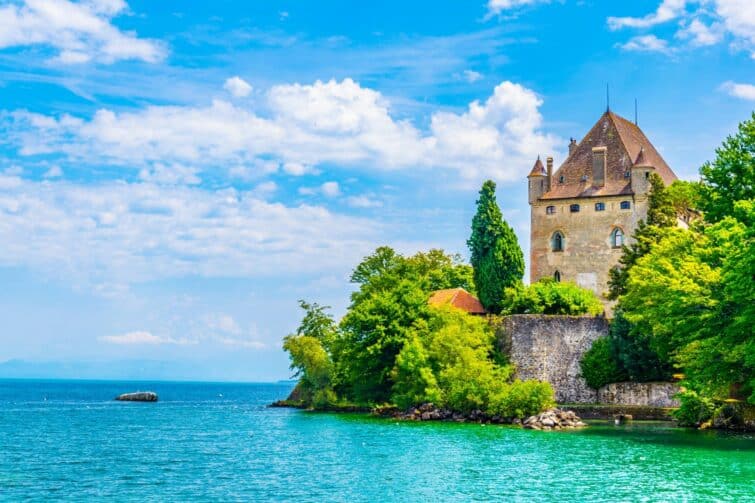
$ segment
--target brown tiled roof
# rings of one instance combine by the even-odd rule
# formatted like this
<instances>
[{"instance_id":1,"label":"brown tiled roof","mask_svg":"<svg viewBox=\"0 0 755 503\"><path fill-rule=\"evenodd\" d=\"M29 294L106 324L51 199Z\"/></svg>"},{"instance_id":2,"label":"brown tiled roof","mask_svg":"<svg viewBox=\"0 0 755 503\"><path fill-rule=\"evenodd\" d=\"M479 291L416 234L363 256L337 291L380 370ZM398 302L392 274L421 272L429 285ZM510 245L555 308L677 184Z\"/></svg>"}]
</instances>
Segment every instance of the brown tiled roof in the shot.
<instances>
[{"instance_id":1,"label":"brown tiled roof","mask_svg":"<svg viewBox=\"0 0 755 503\"><path fill-rule=\"evenodd\" d=\"M676 180L676 176L638 126L612 112L606 111L554 174L551 183L551 190L545 193L541 199L551 199L632 194L631 180L624 175L635 163L643 150L642 162L653 167L667 185ZM607 166L604 186L592 186L592 149L596 147L607 147ZM563 175L564 183L558 183Z\"/></svg>"},{"instance_id":2,"label":"brown tiled roof","mask_svg":"<svg viewBox=\"0 0 755 503\"><path fill-rule=\"evenodd\" d=\"M541 161L539 155L529 175L530 177L533 176L545 176L546 172L544 167Z\"/></svg>"},{"instance_id":3,"label":"brown tiled roof","mask_svg":"<svg viewBox=\"0 0 755 503\"><path fill-rule=\"evenodd\" d=\"M485 314L486 311L478 299L462 288L454 288L435 291L431 295L428 302L431 306L441 306L450 305L471 314Z\"/></svg>"}]
</instances>

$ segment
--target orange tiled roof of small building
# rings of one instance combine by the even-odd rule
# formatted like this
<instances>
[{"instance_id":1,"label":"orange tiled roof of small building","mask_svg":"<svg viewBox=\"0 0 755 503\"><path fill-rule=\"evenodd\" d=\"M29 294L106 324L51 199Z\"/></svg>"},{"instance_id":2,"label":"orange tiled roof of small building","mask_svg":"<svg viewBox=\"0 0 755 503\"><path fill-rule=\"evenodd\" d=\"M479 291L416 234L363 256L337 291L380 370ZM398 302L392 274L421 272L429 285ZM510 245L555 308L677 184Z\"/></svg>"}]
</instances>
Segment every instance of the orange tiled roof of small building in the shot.
<instances>
[{"instance_id":1,"label":"orange tiled roof of small building","mask_svg":"<svg viewBox=\"0 0 755 503\"><path fill-rule=\"evenodd\" d=\"M541 199L554 199L619 195L632 194L631 179L625 177L625 173L634 165L642 150L642 162L646 165L652 166L667 185L673 182L677 177L639 127L633 123L607 110L554 174L551 183L551 190L542 195ZM607 160L605 185L600 187L591 185L592 173L592 150L596 147L607 147ZM562 184L558 182L561 177L565 180Z\"/></svg>"},{"instance_id":2,"label":"orange tiled roof of small building","mask_svg":"<svg viewBox=\"0 0 755 503\"><path fill-rule=\"evenodd\" d=\"M478 299L474 296L462 288L449 289L439 290L432 293L428 302L432 306L439 306L450 305L471 314L485 314L486 311Z\"/></svg>"}]
</instances>

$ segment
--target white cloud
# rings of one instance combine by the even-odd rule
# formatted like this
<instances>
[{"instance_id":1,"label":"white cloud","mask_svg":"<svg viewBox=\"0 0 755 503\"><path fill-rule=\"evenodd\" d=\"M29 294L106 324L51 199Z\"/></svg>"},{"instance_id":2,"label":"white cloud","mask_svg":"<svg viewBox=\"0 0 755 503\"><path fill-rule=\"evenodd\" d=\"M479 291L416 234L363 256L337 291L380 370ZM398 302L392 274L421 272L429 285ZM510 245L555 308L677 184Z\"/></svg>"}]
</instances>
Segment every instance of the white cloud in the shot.
<instances>
[{"instance_id":1,"label":"white cloud","mask_svg":"<svg viewBox=\"0 0 755 503\"><path fill-rule=\"evenodd\" d=\"M228 91L235 97L245 97L249 95L252 90L252 86L238 76L234 76L226 80L223 87Z\"/></svg>"},{"instance_id":2,"label":"white cloud","mask_svg":"<svg viewBox=\"0 0 755 503\"><path fill-rule=\"evenodd\" d=\"M506 10L510 10L526 6L542 3L549 3L551 0L488 0L488 11L494 14L498 14Z\"/></svg>"},{"instance_id":3,"label":"white cloud","mask_svg":"<svg viewBox=\"0 0 755 503\"><path fill-rule=\"evenodd\" d=\"M63 176L63 171L61 167L56 165L57 166L53 166L46 171L43 175L44 178L59 178Z\"/></svg>"},{"instance_id":4,"label":"white cloud","mask_svg":"<svg viewBox=\"0 0 755 503\"><path fill-rule=\"evenodd\" d=\"M100 341L112 344L123 345L150 345L173 344L186 345L194 343L185 339L176 339L168 337L162 337L156 336L146 331L136 331L118 335L102 336L98 338Z\"/></svg>"},{"instance_id":5,"label":"white cloud","mask_svg":"<svg viewBox=\"0 0 755 503\"><path fill-rule=\"evenodd\" d=\"M688 39L693 46L706 46L713 45L720 42L724 36L720 24L713 24L709 26L705 24L698 19L692 19L689 23L678 31L675 36L681 39Z\"/></svg>"},{"instance_id":6,"label":"white cloud","mask_svg":"<svg viewBox=\"0 0 755 503\"><path fill-rule=\"evenodd\" d=\"M755 3L751 0L663 0L655 12L642 17L608 17L608 27L615 31L622 28L645 29L674 20L680 20L675 37L682 40L689 40L691 46L696 47L713 45L727 39L731 42L733 48L749 52L752 58L755 58Z\"/></svg>"},{"instance_id":7,"label":"white cloud","mask_svg":"<svg viewBox=\"0 0 755 503\"><path fill-rule=\"evenodd\" d=\"M755 85L743 83L737 83L730 81L728 81L721 85L721 89L728 93L731 96L750 101L755 101Z\"/></svg>"},{"instance_id":8,"label":"white cloud","mask_svg":"<svg viewBox=\"0 0 755 503\"><path fill-rule=\"evenodd\" d=\"M470 83L473 83L483 78L483 75L481 73L471 70L464 70L463 74L464 80L465 80Z\"/></svg>"},{"instance_id":9,"label":"white cloud","mask_svg":"<svg viewBox=\"0 0 755 503\"><path fill-rule=\"evenodd\" d=\"M23 46L42 46L51 47L59 52L51 61L63 64L79 64L94 60L103 63L112 63L119 60L136 59L152 63L162 60L166 53L160 42L138 38L134 33L121 31L111 23L112 18L127 11L128 5L123 0L95 0L76 2L65 0L25 0L21 5L11 4L0 7L0 48Z\"/></svg>"},{"instance_id":10,"label":"white cloud","mask_svg":"<svg viewBox=\"0 0 755 503\"><path fill-rule=\"evenodd\" d=\"M115 182L87 185L58 181L35 182L11 175L0 175L0 255L0 266L27 267L86 288L94 288L98 285L122 285L189 275L209 277L260 277L341 271L367 253L380 241L380 227L372 221L333 213L322 207L308 205L288 206L259 199L254 193L231 189L209 190L186 186Z\"/></svg>"},{"instance_id":11,"label":"white cloud","mask_svg":"<svg viewBox=\"0 0 755 503\"><path fill-rule=\"evenodd\" d=\"M439 110L431 115L429 131L422 131L407 120L393 118L388 101L378 92L346 78L342 81L316 82L311 85L296 84L275 86L268 91L264 115L249 106L241 106L218 100L206 107L152 106L132 112L117 113L106 109L98 110L90 120L68 115L54 117L20 111L12 113L7 136L19 146L21 155L63 154L71 160L90 163L94 160L127 166L182 165L215 167L220 164L239 166L253 165L262 161L279 163L287 174L303 175L326 163L351 169L385 169L444 168L456 173L464 180L477 180L484 175L503 181L516 180L538 154L554 151L561 140L543 132L539 108L542 102L533 91L512 82L501 82L485 102L473 101L462 114Z\"/></svg>"},{"instance_id":12,"label":"white cloud","mask_svg":"<svg viewBox=\"0 0 755 503\"><path fill-rule=\"evenodd\" d=\"M640 18L632 17L609 17L607 21L610 29L615 30L626 27L633 28L646 28L670 21L677 18L684 13L687 2L687 0L663 0L655 12Z\"/></svg>"},{"instance_id":13,"label":"white cloud","mask_svg":"<svg viewBox=\"0 0 755 503\"><path fill-rule=\"evenodd\" d=\"M141 169L139 173L139 178L144 181L161 184L174 185L180 184L193 185L201 184L201 180L198 176L199 170L196 168L175 163L168 165L160 163L156 163L151 166Z\"/></svg>"},{"instance_id":14,"label":"white cloud","mask_svg":"<svg viewBox=\"0 0 755 503\"><path fill-rule=\"evenodd\" d=\"M321 192L327 197L336 197L340 195L341 191L338 182L333 181L329 181L322 184L320 188Z\"/></svg>"},{"instance_id":15,"label":"white cloud","mask_svg":"<svg viewBox=\"0 0 755 503\"><path fill-rule=\"evenodd\" d=\"M643 35L634 37L625 43L618 46L625 51L648 52L670 53L670 49L667 41L660 39L654 35Z\"/></svg>"},{"instance_id":16,"label":"white cloud","mask_svg":"<svg viewBox=\"0 0 755 503\"><path fill-rule=\"evenodd\" d=\"M223 332L229 334L238 335L242 331L235 319L230 315L219 313L205 316L205 323L210 330Z\"/></svg>"},{"instance_id":17,"label":"white cloud","mask_svg":"<svg viewBox=\"0 0 755 503\"><path fill-rule=\"evenodd\" d=\"M352 207L357 208L371 208L382 207L383 203L381 201L377 200L365 195L358 196L351 196L346 199L347 204Z\"/></svg>"}]
</instances>

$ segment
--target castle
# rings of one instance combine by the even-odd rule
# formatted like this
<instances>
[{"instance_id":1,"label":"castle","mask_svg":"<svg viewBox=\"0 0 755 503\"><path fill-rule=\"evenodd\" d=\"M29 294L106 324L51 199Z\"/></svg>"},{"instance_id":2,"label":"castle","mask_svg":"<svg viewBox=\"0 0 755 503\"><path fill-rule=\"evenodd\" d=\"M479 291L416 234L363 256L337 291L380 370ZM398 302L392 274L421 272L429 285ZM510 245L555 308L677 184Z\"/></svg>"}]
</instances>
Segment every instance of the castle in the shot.
<instances>
[{"instance_id":1,"label":"castle","mask_svg":"<svg viewBox=\"0 0 755 503\"><path fill-rule=\"evenodd\" d=\"M650 185L649 174L656 172L667 186L677 178L674 173L637 125L607 110L579 143L571 139L568 157L554 174L552 157L547 157L545 168L539 158L528 176L528 191L531 210L530 263L530 277L531 283L547 277L560 281L571 281L596 293L610 311L610 305L604 296L608 289L609 270L618 263L622 246L630 237L640 221L646 217Z\"/></svg>"}]
</instances>

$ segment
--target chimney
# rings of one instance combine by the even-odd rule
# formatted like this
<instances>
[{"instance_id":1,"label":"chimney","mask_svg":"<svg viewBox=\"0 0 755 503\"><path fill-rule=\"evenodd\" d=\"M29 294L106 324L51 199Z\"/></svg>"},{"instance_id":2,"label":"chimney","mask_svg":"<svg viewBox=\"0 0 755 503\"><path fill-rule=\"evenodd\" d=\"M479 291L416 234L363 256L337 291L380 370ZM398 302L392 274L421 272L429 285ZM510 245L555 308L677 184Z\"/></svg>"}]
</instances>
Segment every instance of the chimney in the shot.
<instances>
[{"instance_id":1,"label":"chimney","mask_svg":"<svg viewBox=\"0 0 755 503\"><path fill-rule=\"evenodd\" d=\"M574 138L570 138L569 149L569 155L573 155L572 154L575 150L577 147L577 143L575 139Z\"/></svg>"},{"instance_id":2,"label":"chimney","mask_svg":"<svg viewBox=\"0 0 755 503\"><path fill-rule=\"evenodd\" d=\"M547 190L551 190L551 185L553 166L553 157L548 156L546 160L547 172Z\"/></svg>"}]
</instances>

